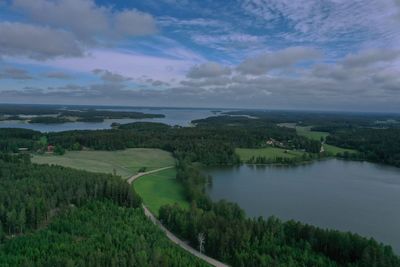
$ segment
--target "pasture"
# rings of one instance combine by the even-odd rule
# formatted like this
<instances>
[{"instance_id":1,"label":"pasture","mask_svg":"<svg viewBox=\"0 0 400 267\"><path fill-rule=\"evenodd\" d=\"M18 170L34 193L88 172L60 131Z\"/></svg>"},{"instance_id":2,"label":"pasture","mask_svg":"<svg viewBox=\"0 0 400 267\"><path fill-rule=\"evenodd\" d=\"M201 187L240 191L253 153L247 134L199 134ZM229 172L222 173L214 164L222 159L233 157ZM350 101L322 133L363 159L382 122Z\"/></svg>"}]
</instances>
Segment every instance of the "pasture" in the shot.
<instances>
[{"instance_id":1,"label":"pasture","mask_svg":"<svg viewBox=\"0 0 400 267\"><path fill-rule=\"evenodd\" d=\"M106 173L113 173L114 169L117 175L127 178L137 173L139 169L144 167L147 171L174 165L175 161L170 153L159 149L137 148L130 149L115 151L68 151L63 155L43 154L45 155L33 155L32 162L40 164L49 164L58 165L95 172Z\"/></svg>"}]
</instances>

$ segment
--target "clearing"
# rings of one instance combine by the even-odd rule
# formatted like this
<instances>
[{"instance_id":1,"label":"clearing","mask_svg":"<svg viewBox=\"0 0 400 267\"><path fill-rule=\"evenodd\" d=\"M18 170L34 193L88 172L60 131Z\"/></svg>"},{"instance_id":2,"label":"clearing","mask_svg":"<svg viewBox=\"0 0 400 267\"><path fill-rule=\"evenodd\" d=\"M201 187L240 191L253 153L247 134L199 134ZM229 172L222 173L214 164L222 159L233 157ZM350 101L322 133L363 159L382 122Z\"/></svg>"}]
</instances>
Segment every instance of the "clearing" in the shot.
<instances>
[{"instance_id":1,"label":"clearing","mask_svg":"<svg viewBox=\"0 0 400 267\"><path fill-rule=\"evenodd\" d=\"M151 174L146 175L141 177L134 181L134 186L135 190L142 198L144 203L149 209L152 213L158 215L159 208L164 205L177 203L182 207L188 208L189 204L186 199L184 193L184 189L183 187L176 178L176 172L175 168L170 168L172 169L167 169Z\"/></svg>"},{"instance_id":2,"label":"clearing","mask_svg":"<svg viewBox=\"0 0 400 267\"><path fill-rule=\"evenodd\" d=\"M327 132L311 131L311 127L310 126L306 127L302 126L296 126L296 130L298 135L304 136L310 139L314 140L321 141L321 137L324 140L330 134Z\"/></svg>"},{"instance_id":3,"label":"clearing","mask_svg":"<svg viewBox=\"0 0 400 267\"><path fill-rule=\"evenodd\" d=\"M95 172L106 173L111 173L115 170L117 175L127 178L137 173L139 169L145 167L147 171L169 166L175 165L175 160L170 153L159 149L135 148L116 151L68 151L62 156L49 154L41 155L34 155L31 162L42 164L52 164Z\"/></svg>"},{"instance_id":4,"label":"clearing","mask_svg":"<svg viewBox=\"0 0 400 267\"><path fill-rule=\"evenodd\" d=\"M312 131L311 130L311 126L306 127L302 126L296 126L296 130L299 135L304 136L310 139L319 141L323 140L327 139L326 138L329 134L328 132ZM325 152L335 155L338 153L342 153L346 152L351 153L357 153L357 151L356 150L343 148L332 145L326 144L324 143L323 145Z\"/></svg>"},{"instance_id":5,"label":"clearing","mask_svg":"<svg viewBox=\"0 0 400 267\"><path fill-rule=\"evenodd\" d=\"M284 149L280 148L270 147L266 147L268 148L258 148L254 149L240 148L235 149L235 151L239 156L241 160L241 161L245 162L249 160L250 158L255 157L264 157L267 159L274 159L278 157L287 158L291 158L300 157L302 156L304 152L289 150Z\"/></svg>"}]
</instances>

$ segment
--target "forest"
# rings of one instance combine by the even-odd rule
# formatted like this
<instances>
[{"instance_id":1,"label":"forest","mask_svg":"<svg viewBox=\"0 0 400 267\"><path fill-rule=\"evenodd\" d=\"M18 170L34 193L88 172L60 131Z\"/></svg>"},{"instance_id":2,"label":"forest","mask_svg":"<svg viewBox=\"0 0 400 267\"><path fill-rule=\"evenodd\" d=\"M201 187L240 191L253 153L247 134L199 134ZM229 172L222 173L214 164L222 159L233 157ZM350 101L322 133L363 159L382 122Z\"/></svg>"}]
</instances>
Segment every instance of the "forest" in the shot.
<instances>
[{"instance_id":1,"label":"forest","mask_svg":"<svg viewBox=\"0 0 400 267\"><path fill-rule=\"evenodd\" d=\"M139 147L145 147L160 148L185 157L189 157L191 161L198 161L207 165L216 165L235 164L239 162L234 150L237 147L259 148L265 146L266 140L273 138L280 141L286 146L291 149L303 149L307 152L314 153L319 152L320 148L320 142L297 135L295 130L277 126L273 124L243 119L245 120L237 119L233 122L231 117L222 117L218 123L210 123L207 121L193 121L198 125L195 127L174 127L159 123L151 123L141 122L119 125L115 125L114 129L110 130L86 131L72 131L57 133L51 133L47 134L48 142L52 144L56 144L68 149L72 149L75 144L94 149L109 150Z\"/></svg>"},{"instance_id":2,"label":"forest","mask_svg":"<svg viewBox=\"0 0 400 267\"><path fill-rule=\"evenodd\" d=\"M173 245L157 227L146 218L140 206L141 199L121 177L105 174L96 174L62 167L31 164L27 155L15 156L0 154L0 266L7 266L183 266L207 266L202 262Z\"/></svg>"},{"instance_id":3,"label":"forest","mask_svg":"<svg viewBox=\"0 0 400 267\"><path fill-rule=\"evenodd\" d=\"M80 206L89 200L98 200L109 199L114 201L121 206L132 207L139 207L141 201L139 196L130 188L128 184L119 177L106 174L95 174L63 167L31 164L29 155L11 156L3 153L0 157L0 218L2 233L8 235L19 234L36 229L44 223L59 210L70 205Z\"/></svg>"},{"instance_id":4,"label":"forest","mask_svg":"<svg viewBox=\"0 0 400 267\"><path fill-rule=\"evenodd\" d=\"M198 247L198 234L205 236L205 253L233 266L337 266L356 267L379 266L400 266L400 260L390 247L354 234L322 229L294 221L283 222L274 217L251 219L236 204L223 201L213 203L205 192L205 187L212 181L211 177L204 176L198 167L199 163L206 165L238 164L239 160L234 148L265 148L265 141L274 138L288 148L301 150L317 157L321 142L298 135L295 129L277 126L275 121L242 117L221 116L194 121L195 127L174 127L159 123L145 123L115 124L112 130L72 131L43 134L35 131L10 129L0 131L1 140L0 144L2 152L15 152L22 145L34 152L47 143L69 150L85 149L104 150L114 150L138 147L159 148L172 152L177 161L177 179L184 186L186 197L191 204L189 210L176 206L162 206L159 212L160 219L171 231L190 242L193 247ZM2 154L0 177L3 189L1 195L0 219L2 223L2 252L10 258L10 265L15 260L25 261L25 253L30 255L35 253L16 250L14 257L7 247L32 238L43 241L43 235L52 234L52 215L61 214L54 219L55 224L67 225L75 223L74 216L63 217L63 214L91 213L90 209L102 209L99 205L117 205L126 209L134 209L140 206L140 198L118 177L111 175L92 174L54 166L40 166L30 163L27 155L13 156ZM357 159L366 159L394 165L398 164L398 128L373 128L354 123L350 127L333 125L325 142L347 148L358 149ZM65 245L73 250L62 251L65 261L76 246ZM156 266L149 260L160 257L148 257L142 256L149 266ZM13 239L9 236L33 232L33 234ZM80 255L89 255L91 250L83 247ZM68 233L63 233L62 240L72 240ZM312 124L316 129L330 125L326 123L322 125ZM170 259L166 266L179 266ZM129 264L138 260L135 255L133 259L126 259ZM119 249L119 240L111 241ZM80 221L84 225L96 222ZM50 222L49 226L41 230L37 230ZM181 257L177 253L170 258ZM50 257L47 262L55 262ZM105 260L102 264L112 264ZM262 158L253 160L262 162ZM146 244L146 236L142 240ZM118 265L119 261L111 263Z\"/></svg>"},{"instance_id":5,"label":"forest","mask_svg":"<svg viewBox=\"0 0 400 267\"><path fill-rule=\"evenodd\" d=\"M374 162L378 162L400 167L400 129L396 128L381 129L367 128L356 128L354 129L337 129L330 134L327 138L327 143L347 148L352 148L356 149L360 152L358 158Z\"/></svg>"},{"instance_id":6,"label":"forest","mask_svg":"<svg viewBox=\"0 0 400 267\"><path fill-rule=\"evenodd\" d=\"M0 120L26 120L30 123L41 123L48 124L63 123L75 121L86 122L102 122L106 119L119 119L128 118L133 119L156 118L162 118L166 116L162 114L150 114L134 111L127 111L115 109L109 110L94 107L78 106L66 106L66 107L54 105L17 105L19 106L2 104L0 107ZM28 118L23 117L20 115L33 116Z\"/></svg>"}]
</instances>

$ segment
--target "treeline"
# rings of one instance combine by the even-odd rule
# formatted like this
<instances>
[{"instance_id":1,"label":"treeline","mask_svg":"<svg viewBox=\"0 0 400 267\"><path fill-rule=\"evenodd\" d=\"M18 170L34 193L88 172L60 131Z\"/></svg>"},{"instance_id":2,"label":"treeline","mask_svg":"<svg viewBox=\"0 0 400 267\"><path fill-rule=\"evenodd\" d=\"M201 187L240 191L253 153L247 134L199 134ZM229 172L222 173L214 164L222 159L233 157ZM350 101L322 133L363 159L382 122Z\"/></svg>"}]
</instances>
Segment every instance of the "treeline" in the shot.
<instances>
[{"instance_id":1,"label":"treeline","mask_svg":"<svg viewBox=\"0 0 400 267\"><path fill-rule=\"evenodd\" d=\"M358 128L356 129L343 129L335 131L326 138L326 142L329 144L336 145L341 147L355 149L359 151L359 158L370 161L388 164L400 167L400 129L395 128L383 129Z\"/></svg>"},{"instance_id":2,"label":"treeline","mask_svg":"<svg viewBox=\"0 0 400 267\"><path fill-rule=\"evenodd\" d=\"M245 163L250 164L278 164L289 165L293 165L310 161L321 157L321 155L319 154L304 153L300 156L290 157L272 157L274 158L263 156L253 156L246 161Z\"/></svg>"},{"instance_id":3,"label":"treeline","mask_svg":"<svg viewBox=\"0 0 400 267\"><path fill-rule=\"evenodd\" d=\"M51 124L57 124L69 122L73 122L70 119L60 116L53 117L49 116L41 116L37 117L34 117L30 119L29 118L29 123L34 123Z\"/></svg>"},{"instance_id":4,"label":"treeline","mask_svg":"<svg viewBox=\"0 0 400 267\"><path fill-rule=\"evenodd\" d=\"M0 241L4 239L6 235L19 234L27 231L36 229L45 223L59 210L70 205L80 206L90 200L100 200L107 199L112 200L120 206L133 207L138 207L141 202L140 198L125 181L118 177L106 174L97 174L56 166L41 165L31 164L28 155L13 156L5 154L0 154Z\"/></svg>"},{"instance_id":5,"label":"treeline","mask_svg":"<svg viewBox=\"0 0 400 267\"><path fill-rule=\"evenodd\" d=\"M400 118L400 114L380 113L368 113L346 112L332 112L310 111L288 111L246 110L236 111L225 112L225 114L251 116L270 123L297 123L298 125L311 126L326 127L343 128L355 126L369 127L376 126L389 126L395 121L399 127Z\"/></svg>"},{"instance_id":6,"label":"treeline","mask_svg":"<svg viewBox=\"0 0 400 267\"><path fill-rule=\"evenodd\" d=\"M174 266L182 267L191 266L208 266L203 262L187 253L170 242L162 231L149 220L145 216L141 208L123 208L110 201L90 201L78 208L69 208L44 229L28 235L16 237L5 242L0 248L0 266L75 266L87 267L147 266L161 267Z\"/></svg>"},{"instance_id":7,"label":"treeline","mask_svg":"<svg viewBox=\"0 0 400 267\"><path fill-rule=\"evenodd\" d=\"M190 255L170 242L161 230L146 218L140 206L141 200L130 185L119 177L111 175L86 172L63 167L31 164L28 154L13 155L0 153L0 266L145 266L209 266L202 261Z\"/></svg>"},{"instance_id":8,"label":"treeline","mask_svg":"<svg viewBox=\"0 0 400 267\"><path fill-rule=\"evenodd\" d=\"M191 161L198 161L206 165L229 164L234 164L239 162L238 156L234 153L234 148L239 147L258 148L266 146L266 141L272 138L280 141L283 145L289 149L303 149L308 152L315 153L320 151L320 142L311 140L296 134L295 130L257 122L247 118L238 124L232 124L228 116L221 119L220 124L209 123L197 121L198 125L195 127L173 127L158 123L135 123L120 125L114 125L114 129L110 130L86 131L73 131L57 133L50 133L47 135L49 143L59 145L66 149L73 149L77 147L86 147L101 150L110 150L139 147L143 147L160 148L175 153L176 157L179 153ZM248 123L248 127L243 126ZM255 125L251 126L250 122Z\"/></svg>"},{"instance_id":9,"label":"treeline","mask_svg":"<svg viewBox=\"0 0 400 267\"><path fill-rule=\"evenodd\" d=\"M33 115L38 116L29 120L30 123L63 123L71 121L70 117L76 117L78 121L87 122L101 122L105 119L116 119L129 118L133 119L156 118L162 118L166 116L162 114L152 114L134 111L129 111L114 109L105 107L83 106L69 106L47 105L26 105L4 104L0 104L0 116L2 120L20 120L24 119L18 115Z\"/></svg>"},{"instance_id":10,"label":"treeline","mask_svg":"<svg viewBox=\"0 0 400 267\"><path fill-rule=\"evenodd\" d=\"M253 118L237 116L215 116L193 121L193 123L200 127L223 129L235 132L237 136L243 135L248 137L247 142L236 142L233 144L237 147L258 148L267 146L266 142L272 139L280 142L282 148L300 150L298 149L303 149L307 152L312 153L319 153L321 145L320 141L313 140L297 135L296 130L293 128L281 127L277 126L275 122L259 118Z\"/></svg>"},{"instance_id":11,"label":"treeline","mask_svg":"<svg viewBox=\"0 0 400 267\"><path fill-rule=\"evenodd\" d=\"M39 141L42 134L39 132L27 129L9 128L0 129L0 152L18 152L18 148L26 148L29 150L34 150L40 146Z\"/></svg>"},{"instance_id":12,"label":"treeline","mask_svg":"<svg viewBox=\"0 0 400 267\"><path fill-rule=\"evenodd\" d=\"M235 204L222 201L212 204L209 209L201 209L194 207L190 210L183 209L178 206L163 206L160 210L160 218L165 225L174 232L179 234L190 242L193 247L199 247L199 235L204 236L204 249L207 254L235 266L280 266L284 267L311 266L319 267L334 266L362 267L379 266L400 266L400 259L394 255L392 249L388 246L384 246L371 239L367 239L354 234L330 230L325 230L293 221L283 222L273 217L266 220L262 218L252 219L246 218L243 211Z\"/></svg>"}]
</instances>

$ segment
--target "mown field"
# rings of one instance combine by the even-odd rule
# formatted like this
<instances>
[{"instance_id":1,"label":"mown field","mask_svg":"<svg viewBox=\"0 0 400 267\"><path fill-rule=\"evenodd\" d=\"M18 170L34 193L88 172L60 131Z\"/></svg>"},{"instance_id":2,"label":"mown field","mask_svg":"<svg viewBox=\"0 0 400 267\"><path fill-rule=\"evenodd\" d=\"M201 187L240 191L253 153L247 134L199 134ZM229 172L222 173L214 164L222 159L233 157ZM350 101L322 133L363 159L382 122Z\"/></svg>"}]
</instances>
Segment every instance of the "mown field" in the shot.
<instances>
[{"instance_id":1,"label":"mown field","mask_svg":"<svg viewBox=\"0 0 400 267\"><path fill-rule=\"evenodd\" d=\"M285 158L290 158L301 157L303 153L299 151L287 150L280 148L270 147L265 148L255 149L239 148L235 149L235 151L239 156L241 161L245 162L249 160L253 157L264 157L267 159L274 159L278 157Z\"/></svg>"},{"instance_id":2,"label":"mown field","mask_svg":"<svg viewBox=\"0 0 400 267\"><path fill-rule=\"evenodd\" d=\"M304 136L310 139L321 141L321 139L324 140L330 134L326 132L312 131L311 132L311 127L306 127L296 126L296 130L299 135ZM343 148L332 145L327 144L323 144L323 146L325 150L325 152L335 155L338 153L342 153L346 152L351 153L357 153L357 151L356 150Z\"/></svg>"},{"instance_id":3,"label":"mown field","mask_svg":"<svg viewBox=\"0 0 400 267\"><path fill-rule=\"evenodd\" d=\"M148 170L151 170L174 165L175 161L170 153L159 149L136 148L130 149L115 151L67 151L63 156L46 154L44 155L34 155L31 162L42 164L52 164L95 172L106 173L111 173L115 170L116 174L126 178L138 172L140 168L144 167Z\"/></svg>"},{"instance_id":4,"label":"mown field","mask_svg":"<svg viewBox=\"0 0 400 267\"><path fill-rule=\"evenodd\" d=\"M334 155L336 155L338 153L342 153L346 152L351 153L357 153L357 151L352 149L343 148L336 146L327 144L323 144L323 146L326 152L331 153Z\"/></svg>"},{"instance_id":5,"label":"mown field","mask_svg":"<svg viewBox=\"0 0 400 267\"><path fill-rule=\"evenodd\" d=\"M296 126L296 130L298 134L299 135L304 136L310 139L315 140L321 141L321 138L324 139L330 134L326 132L312 131L311 132L311 127L308 127Z\"/></svg>"},{"instance_id":6,"label":"mown field","mask_svg":"<svg viewBox=\"0 0 400 267\"><path fill-rule=\"evenodd\" d=\"M134 182L134 186L135 190L142 198L144 203L154 214L158 215L159 208L163 205L176 203L183 207L189 207L189 205L185 198L183 186L176 180L176 170L172 168L155 173L140 177L139 179Z\"/></svg>"}]
</instances>

